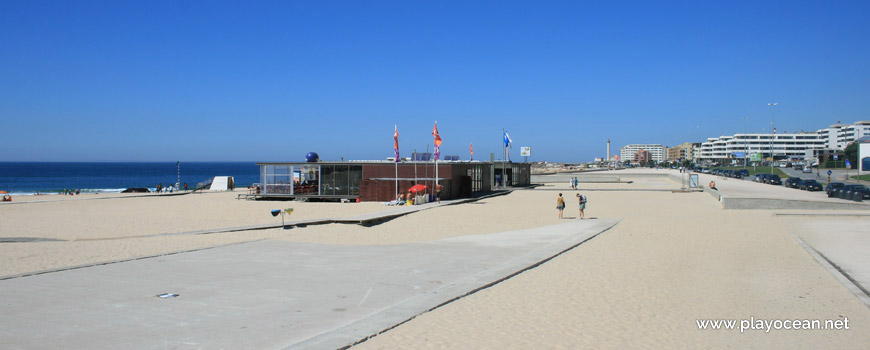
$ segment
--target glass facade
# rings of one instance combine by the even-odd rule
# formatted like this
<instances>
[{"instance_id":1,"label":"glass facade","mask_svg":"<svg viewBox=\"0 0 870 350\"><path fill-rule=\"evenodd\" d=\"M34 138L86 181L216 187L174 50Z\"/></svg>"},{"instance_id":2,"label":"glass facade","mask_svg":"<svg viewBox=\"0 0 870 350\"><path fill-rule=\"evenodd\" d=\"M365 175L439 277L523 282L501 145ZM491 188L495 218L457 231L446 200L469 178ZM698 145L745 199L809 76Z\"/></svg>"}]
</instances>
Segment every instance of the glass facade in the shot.
<instances>
[{"instance_id":1,"label":"glass facade","mask_svg":"<svg viewBox=\"0 0 870 350\"><path fill-rule=\"evenodd\" d=\"M334 196L351 197L359 195L359 185L362 178L362 166L345 164L262 164L261 169L261 178L262 194L267 195L320 196Z\"/></svg>"},{"instance_id":2,"label":"glass facade","mask_svg":"<svg viewBox=\"0 0 870 350\"><path fill-rule=\"evenodd\" d=\"M335 165L321 165L321 171L322 195L343 196L352 196L359 195L359 186L362 176L362 165L353 165L337 164Z\"/></svg>"}]
</instances>

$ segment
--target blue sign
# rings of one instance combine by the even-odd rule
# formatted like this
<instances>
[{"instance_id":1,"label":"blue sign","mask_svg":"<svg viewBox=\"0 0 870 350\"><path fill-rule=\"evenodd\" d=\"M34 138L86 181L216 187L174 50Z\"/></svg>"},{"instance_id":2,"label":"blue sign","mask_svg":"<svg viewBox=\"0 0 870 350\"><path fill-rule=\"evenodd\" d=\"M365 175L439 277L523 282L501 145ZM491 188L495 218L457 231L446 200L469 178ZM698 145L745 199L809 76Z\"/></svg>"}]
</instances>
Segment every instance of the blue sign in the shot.
<instances>
[{"instance_id":1,"label":"blue sign","mask_svg":"<svg viewBox=\"0 0 870 350\"><path fill-rule=\"evenodd\" d=\"M834 154L833 157L834 160L838 160L838 154Z\"/></svg>"},{"instance_id":2,"label":"blue sign","mask_svg":"<svg viewBox=\"0 0 870 350\"><path fill-rule=\"evenodd\" d=\"M832 175L832 171L830 170L828 170L827 173L827 175L830 175L828 176Z\"/></svg>"},{"instance_id":3,"label":"blue sign","mask_svg":"<svg viewBox=\"0 0 870 350\"><path fill-rule=\"evenodd\" d=\"M851 168L851 164L849 160L847 158L845 161L845 165L847 168Z\"/></svg>"}]
</instances>

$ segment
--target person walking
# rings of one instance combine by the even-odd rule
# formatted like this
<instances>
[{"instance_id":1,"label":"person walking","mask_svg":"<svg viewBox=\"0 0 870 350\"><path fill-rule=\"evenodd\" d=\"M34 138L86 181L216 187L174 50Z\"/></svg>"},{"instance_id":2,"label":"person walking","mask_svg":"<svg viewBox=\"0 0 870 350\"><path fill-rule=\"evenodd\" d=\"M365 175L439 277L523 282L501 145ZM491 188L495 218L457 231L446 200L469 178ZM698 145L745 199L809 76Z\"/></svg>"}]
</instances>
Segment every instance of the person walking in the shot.
<instances>
[{"instance_id":1,"label":"person walking","mask_svg":"<svg viewBox=\"0 0 870 350\"><path fill-rule=\"evenodd\" d=\"M579 214L579 218L582 220L584 217L585 213L584 211L586 207L587 199L585 195L578 193L576 196L578 200Z\"/></svg>"},{"instance_id":2,"label":"person walking","mask_svg":"<svg viewBox=\"0 0 870 350\"><path fill-rule=\"evenodd\" d=\"M573 187L575 190L578 189L579 183L578 178L575 176L573 180Z\"/></svg>"},{"instance_id":3,"label":"person walking","mask_svg":"<svg viewBox=\"0 0 870 350\"><path fill-rule=\"evenodd\" d=\"M565 208L565 202L562 196L562 193L559 193L557 200L557 204L556 208L558 211L558 218L561 219L563 218L563 211Z\"/></svg>"}]
</instances>

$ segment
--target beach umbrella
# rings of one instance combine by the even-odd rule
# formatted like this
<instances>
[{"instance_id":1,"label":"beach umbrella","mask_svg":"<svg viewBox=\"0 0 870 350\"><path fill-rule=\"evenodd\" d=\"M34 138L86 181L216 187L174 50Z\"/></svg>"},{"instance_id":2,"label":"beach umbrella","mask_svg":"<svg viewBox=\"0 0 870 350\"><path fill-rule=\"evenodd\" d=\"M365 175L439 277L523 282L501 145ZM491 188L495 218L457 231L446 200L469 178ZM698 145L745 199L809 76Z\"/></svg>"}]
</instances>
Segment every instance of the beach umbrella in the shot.
<instances>
[{"instance_id":1,"label":"beach umbrella","mask_svg":"<svg viewBox=\"0 0 870 350\"><path fill-rule=\"evenodd\" d=\"M412 186L408 191L417 193L418 192L427 190L429 188L426 186L421 184L417 184L417 185Z\"/></svg>"}]
</instances>

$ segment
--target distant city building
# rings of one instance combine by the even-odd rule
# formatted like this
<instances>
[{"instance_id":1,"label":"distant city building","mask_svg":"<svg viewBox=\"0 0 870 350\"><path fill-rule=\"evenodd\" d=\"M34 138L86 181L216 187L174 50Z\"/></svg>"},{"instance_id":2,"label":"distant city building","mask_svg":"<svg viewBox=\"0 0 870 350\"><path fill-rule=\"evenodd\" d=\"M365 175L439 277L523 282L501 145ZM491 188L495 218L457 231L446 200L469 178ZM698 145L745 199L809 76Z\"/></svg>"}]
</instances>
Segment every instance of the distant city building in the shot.
<instances>
[{"instance_id":1,"label":"distant city building","mask_svg":"<svg viewBox=\"0 0 870 350\"><path fill-rule=\"evenodd\" d=\"M643 163L648 162L651 160L651 156L650 152L644 149L639 149L634 155L633 159L633 163Z\"/></svg>"},{"instance_id":2,"label":"distant city building","mask_svg":"<svg viewBox=\"0 0 870 350\"><path fill-rule=\"evenodd\" d=\"M851 125L839 124L830 125L829 128L817 130L817 132L826 142L825 149L842 150L851 143L860 138L866 136L870 136L870 121L858 121Z\"/></svg>"},{"instance_id":3,"label":"distant city building","mask_svg":"<svg viewBox=\"0 0 870 350\"><path fill-rule=\"evenodd\" d=\"M620 159L626 160L630 159L633 160L638 151L643 150L648 151L650 156L649 160L660 162L667 160L667 147L660 144L630 144L620 148L620 153L619 155Z\"/></svg>"},{"instance_id":4,"label":"distant city building","mask_svg":"<svg viewBox=\"0 0 870 350\"><path fill-rule=\"evenodd\" d=\"M667 148L667 161L693 160L695 156L695 151L700 145L700 143L689 143L687 142L674 147Z\"/></svg>"},{"instance_id":5,"label":"distant city building","mask_svg":"<svg viewBox=\"0 0 870 350\"><path fill-rule=\"evenodd\" d=\"M802 159L806 158L807 154L818 155L824 151L841 151L851 143L864 136L870 136L870 121L858 121L853 124L835 124L815 132L785 133L780 134L750 133L735 134L730 136L721 136L717 138L709 138L701 144L696 161L727 161L737 159L751 158L753 154L758 154L763 158L767 159L771 157L775 160Z\"/></svg>"},{"instance_id":6,"label":"distant city building","mask_svg":"<svg viewBox=\"0 0 870 350\"><path fill-rule=\"evenodd\" d=\"M815 151L825 149L826 141L818 133L770 134L741 134L729 136L723 136L716 138L709 138L701 144L700 155L696 161L726 161L736 159L743 160L744 158L751 159L752 154L758 154L765 159L771 157L775 160L798 159L804 159L808 149Z\"/></svg>"}]
</instances>

